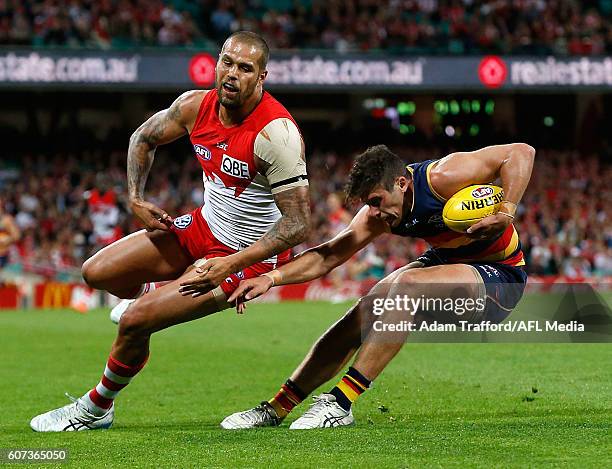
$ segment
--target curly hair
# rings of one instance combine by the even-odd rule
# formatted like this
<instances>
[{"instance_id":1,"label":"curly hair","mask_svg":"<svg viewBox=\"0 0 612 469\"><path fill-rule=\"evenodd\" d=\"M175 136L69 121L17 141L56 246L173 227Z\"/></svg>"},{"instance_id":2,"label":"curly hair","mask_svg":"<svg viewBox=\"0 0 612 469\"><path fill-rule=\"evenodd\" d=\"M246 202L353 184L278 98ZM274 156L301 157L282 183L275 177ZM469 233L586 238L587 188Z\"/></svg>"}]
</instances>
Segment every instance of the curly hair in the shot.
<instances>
[{"instance_id":1,"label":"curly hair","mask_svg":"<svg viewBox=\"0 0 612 469\"><path fill-rule=\"evenodd\" d=\"M377 145L369 148L364 152L357 156L349 174L347 183L345 186L345 192L347 200L352 201L364 198L378 186L382 186L386 190L391 191L396 178L407 174L406 166L403 160L395 154L385 145Z\"/></svg>"}]
</instances>

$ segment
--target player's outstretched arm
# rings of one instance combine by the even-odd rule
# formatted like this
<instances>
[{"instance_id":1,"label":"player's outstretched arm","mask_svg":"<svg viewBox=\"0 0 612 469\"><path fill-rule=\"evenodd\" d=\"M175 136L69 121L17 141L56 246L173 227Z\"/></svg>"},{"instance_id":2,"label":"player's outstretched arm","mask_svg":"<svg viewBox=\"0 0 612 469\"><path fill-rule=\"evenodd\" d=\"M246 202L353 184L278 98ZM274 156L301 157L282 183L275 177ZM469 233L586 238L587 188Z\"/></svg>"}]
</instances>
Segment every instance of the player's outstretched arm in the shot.
<instances>
[{"instance_id":1,"label":"player's outstretched arm","mask_svg":"<svg viewBox=\"0 0 612 469\"><path fill-rule=\"evenodd\" d=\"M379 219L368 216L369 208L365 205L351 222L349 226L329 241L308 250L297 257L291 262L263 276L242 281L236 291L227 300L231 303L237 299L249 300L257 297L266 292L275 285L293 284L300 283L320 278L348 260L356 253L378 236L387 231L386 225Z\"/></svg>"},{"instance_id":2,"label":"player's outstretched arm","mask_svg":"<svg viewBox=\"0 0 612 469\"><path fill-rule=\"evenodd\" d=\"M169 143L186 134L191 128L195 119L202 96L202 91L189 91L178 97L169 108L158 112L148 119L132 134L129 144L127 160L127 172L129 204L135 216L139 218L147 230L168 230L173 220L166 212L153 204L144 200L144 191L147 178L154 159L154 154L157 146Z\"/></svg>"},{"instance_id":3,"label":"player's outstretched arm","mask_svg":"<svg viewBox=\"0 0 612 469\"><path fill-rule=\"evenodd\" d=\"M430 176L433 187L441 196L448 199L459 190L472 184L481 184L490 183L499 178L504 191L504 200L498 213L482 220L472 226L468 231L472 237L485 238L493 236L503 231L513 220L517 207L530 180L536 149L524 143L514 143L509 144L489 146L473 152L460 152L451 154L440 160L432 170Z\"/></svg>"}]
</instances>

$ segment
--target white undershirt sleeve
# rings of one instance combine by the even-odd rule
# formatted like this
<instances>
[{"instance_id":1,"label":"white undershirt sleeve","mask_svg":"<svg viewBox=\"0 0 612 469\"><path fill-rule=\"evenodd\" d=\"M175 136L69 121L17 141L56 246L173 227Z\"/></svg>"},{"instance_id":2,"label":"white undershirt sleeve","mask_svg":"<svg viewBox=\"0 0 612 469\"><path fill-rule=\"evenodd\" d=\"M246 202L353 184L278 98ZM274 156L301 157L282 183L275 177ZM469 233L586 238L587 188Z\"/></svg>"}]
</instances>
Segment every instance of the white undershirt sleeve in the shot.
<instances>
[{"instance_id":1,"label":"white undershirt sleeve","mask_svg":"<svg viewBox=\"0 0 612 469\"><path fill-rule=\"evenodd\" d=\"M304 155L304 144L298 129L294 122L287 118L279 118L270 122L260 131L255 140L254 147L254 154L270 165L265 175L270 184L272 195L295 187L308 185L306 166Z\"/></svg>"}]
</instances>

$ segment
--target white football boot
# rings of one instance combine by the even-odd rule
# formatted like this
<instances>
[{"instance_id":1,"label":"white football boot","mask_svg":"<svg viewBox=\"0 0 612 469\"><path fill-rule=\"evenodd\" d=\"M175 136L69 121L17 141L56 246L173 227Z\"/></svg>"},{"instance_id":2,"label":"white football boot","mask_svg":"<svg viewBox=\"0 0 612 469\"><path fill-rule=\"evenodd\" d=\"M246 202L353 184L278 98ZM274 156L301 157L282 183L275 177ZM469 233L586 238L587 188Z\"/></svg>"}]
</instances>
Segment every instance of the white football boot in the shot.
<instances>
[{"instance_id":1,"label":"white football boot","mask_svg":"<svg viewBox=\"0 0 612 469\"><path fill-rule=\"evenodd\" d=\"M345 410L337 403L335 395L323 393L319 396L313 397L314 402L304 414L290 425L290 429L295 430L300 430L320 428L328 428L344 426L350 426L354 424L354 418L351 410Z\"/></svg>"},{"instance_id":2,"label":"white football boot","mask_svg":"<svg viewBox=\"0 0 612 469\"><path fill-rule=\"evenodd\" d=\"M283 421L278 417L274 408L266 401L263 401L260 405L249 410L235 413L225 418L220 425L223 429L234 430L273 426L278 426Z\"/></svg>"},{"instance_id":3,"label":"white football boot","mask_svg":"<svg viewBox=\"0 0 612 469\"><path fill-rule=\"evenodd\" d=\"M114 403L107 413L101 416L96 416L90 413L81 399L78 399L66 394L72 403L65 406L39 415L33 418L30 423L32 430L39 432L50 432L77 431L107 429L112 426L114 418Z\"/></svg>"},{"instance_id":4,"label":"white football boot","mask_svg":"<svg viewBox=\"0 0 612 469\"><path fill-rule=\"evenodd\" d=\"M128 308L136 299L123 299L114 307L112 309L110 313L110 319L113 323L118 324L122 316Z\"/></svg>"}]
</instances>

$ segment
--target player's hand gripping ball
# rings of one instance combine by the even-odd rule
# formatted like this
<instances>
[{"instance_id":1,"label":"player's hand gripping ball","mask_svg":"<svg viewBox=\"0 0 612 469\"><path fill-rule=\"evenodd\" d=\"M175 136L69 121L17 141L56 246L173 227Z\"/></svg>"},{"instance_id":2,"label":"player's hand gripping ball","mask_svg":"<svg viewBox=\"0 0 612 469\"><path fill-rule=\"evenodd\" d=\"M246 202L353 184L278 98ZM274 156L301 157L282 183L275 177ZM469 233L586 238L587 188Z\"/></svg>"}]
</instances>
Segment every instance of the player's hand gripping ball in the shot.
<instances>
[{"instance_id":1,"label":"player's hand gripping ball","mask_svg":"<svg viewBox=\"0 0 612 469\"><path fill-rule=\"evenodd\" d=\"M454 194L446 203L443 209L443 220L446 226L454 231L464 233L471 226L486 217L494 214L498 212L504 197L504 193L501 187L493 185L473 185L465 188Z\"/></svg>"}]
</instances>

